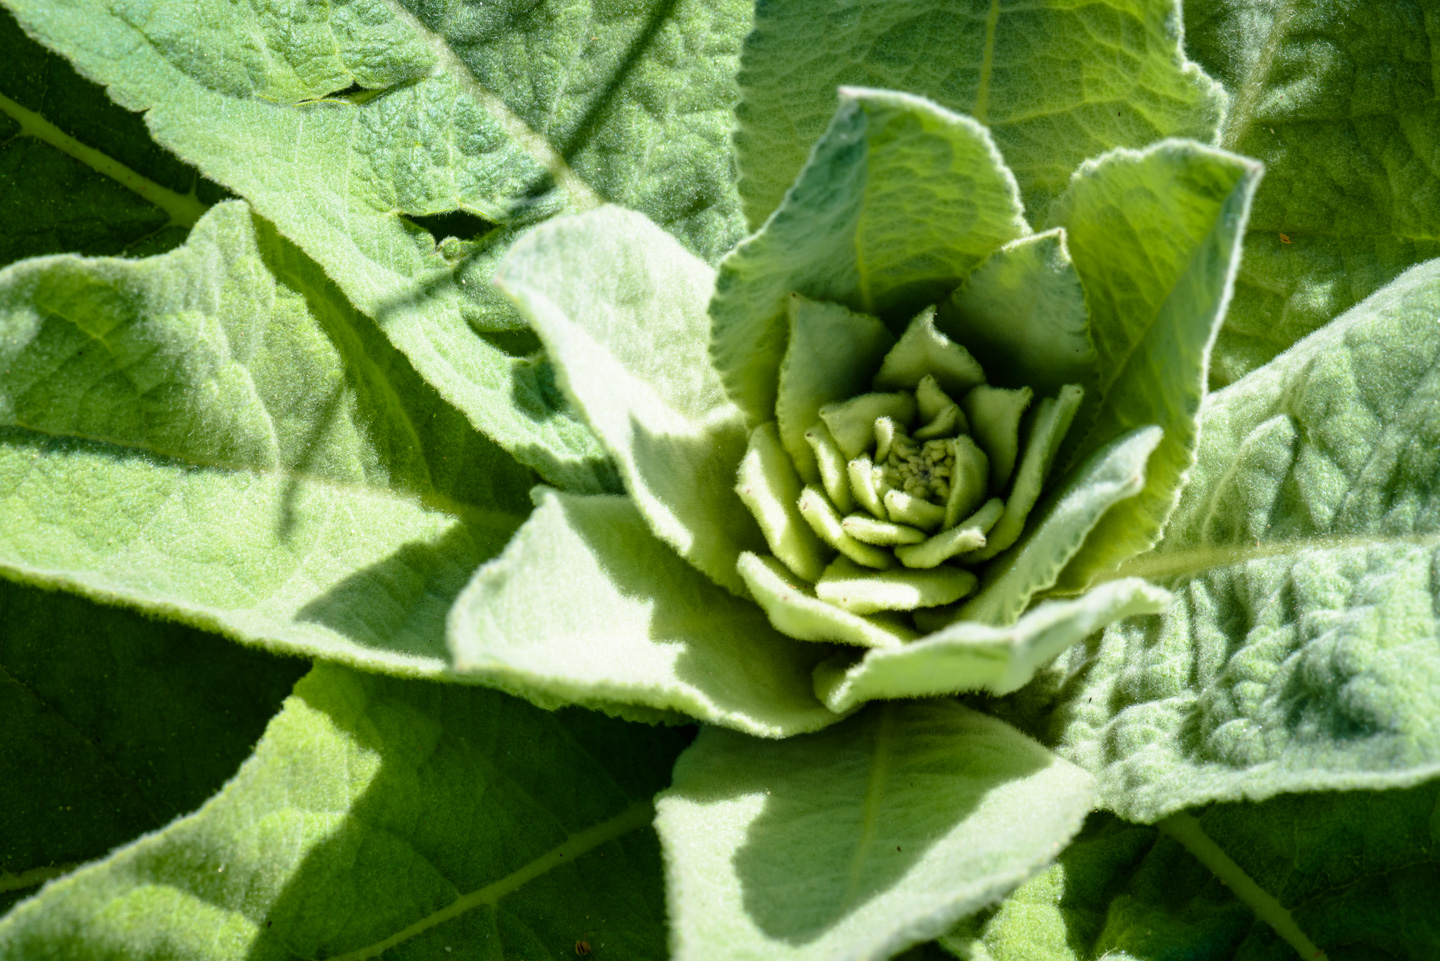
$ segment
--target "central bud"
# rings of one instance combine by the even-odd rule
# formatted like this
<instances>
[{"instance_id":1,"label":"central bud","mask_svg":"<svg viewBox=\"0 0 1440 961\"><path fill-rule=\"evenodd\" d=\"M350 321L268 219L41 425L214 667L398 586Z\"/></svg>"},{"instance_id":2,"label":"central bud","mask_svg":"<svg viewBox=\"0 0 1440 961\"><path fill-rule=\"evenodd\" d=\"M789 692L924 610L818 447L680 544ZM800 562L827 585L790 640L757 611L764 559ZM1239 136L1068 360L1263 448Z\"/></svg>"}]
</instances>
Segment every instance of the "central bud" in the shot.
<instances>
[{"instance_id":1,"label":"central bud","mask_svg":"<svg viewBox=\"0 0 1440 961\"><path fill-rule=\"evenodd\" d=\"M963 599L977 590L984 564L1017 541L1081 399L1080 387L1068 386L1036 404L1030 387L995 387L971 353L936 328L933 308L917 315L897 341L878 321L833 305L800 303L793 308L791 352L782 371L777 421L755 428L739 474L738 493L758 520L773 556L746 555L740 572L779 629L798 637L873 645L907 639L964 616ZM830 370L790 360L808 343L811 354L843 354L847 345L818 340L816 330L829 337L871 338L889 348L865 370L853 357L841 357ZM871 389L832 401L838 384L855 383L857 369ZM841 316L850 329L833 327Z\"/></svg>"}]
</instances>

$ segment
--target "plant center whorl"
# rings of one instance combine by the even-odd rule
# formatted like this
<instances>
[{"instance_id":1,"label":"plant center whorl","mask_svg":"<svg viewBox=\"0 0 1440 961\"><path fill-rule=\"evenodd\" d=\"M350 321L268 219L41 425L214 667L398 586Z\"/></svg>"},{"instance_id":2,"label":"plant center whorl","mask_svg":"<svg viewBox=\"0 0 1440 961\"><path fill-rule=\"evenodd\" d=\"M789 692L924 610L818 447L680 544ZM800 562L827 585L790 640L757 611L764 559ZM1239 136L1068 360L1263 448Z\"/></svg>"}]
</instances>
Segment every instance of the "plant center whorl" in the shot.
<instances>
[{"instance_id":1,"label":"plant center whorl","mask_svg":"<svg viewBox=\"0 0 1440 961\"><path fill-rule=\"evenodd\" d=\"M886 483L892 488L898 488L913 497L922 498L933 503L944 504L950 494L950 478L955 460L953 448L943 441L929 440L920 445L898 428L891 449L881 465Z\"/></svg>"},{"instance_id":2,"label":"plant center whorl","mask_svg":"<svg viewBox=\"0 0 1440 961\"><path fill-rule=\"evenodd\" d=\"M853 616L890 612L926 631L965 614L960 601L979 587L979 569L1018 539L1081 398L1080 388L1070 385L1032 405L1032 389L991 386L976 359L934 327L932 311L917 318L885 356L867 394L805 406L803 393L781 399L813 424L798 434L780 420L755 428L736 489L758 521L771 550L770 558L757 557L778 580L762 590L778 605L775 584L788 580L791 590ZM846 636L846 629L808 626L787 632L813 639ZM805 383L823 383L828 371ZM805 619L772 621L794 625Z\"/></svg>"}]
</instances>

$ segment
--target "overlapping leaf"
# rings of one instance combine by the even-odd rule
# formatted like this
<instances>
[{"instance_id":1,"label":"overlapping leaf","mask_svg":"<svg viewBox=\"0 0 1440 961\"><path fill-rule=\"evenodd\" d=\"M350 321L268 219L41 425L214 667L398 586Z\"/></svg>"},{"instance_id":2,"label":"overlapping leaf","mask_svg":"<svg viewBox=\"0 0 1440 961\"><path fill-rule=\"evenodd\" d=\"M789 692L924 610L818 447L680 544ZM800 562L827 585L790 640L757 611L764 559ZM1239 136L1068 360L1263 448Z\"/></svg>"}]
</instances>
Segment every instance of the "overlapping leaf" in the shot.
<instances>
[{"instance_id":1,"label":"overlapping leaf","mask_svg":"<svg viewBox=\"0 0 1440 961\"><path fill-rule=\"evenodd\" d=\"M426 379L483 430L555 483L592 490L607 487L611 477L592 438L546 391L543 370L505 353L471 329L514 326L519 319L487 283L493 264L521 228L561 209L590 206L602 197L644 209L707 257L717 256L737 237L738 215L726 148L736 55L749 15L746 3L659 0L624 8L556 0L538 4L362 3L311 11L301 20L225 3L177 4L154 0L119 11L81 2L43 3L15 0L9 4L27 30L107 88L124 107L143 111L154 139L244 198L327 271L357 308L375 318ZM421 226L429 216L457 211L467 215L436 234Z\"/></svg>"},{"instance_id":2,"label":"overlapping leaf","mask_svg":"<svg viewBox=\"0 0 1440 961\"><path fill-rule=\"evenodd\" d=\"M546 706L577 703L636 718L675 717L673 712L758 735L775 737L817 729L839 719L816 700L810 685L810 670L831 648L797 641L775 632L758 607L717 587L657 539L631 501L619 496L571 496L549 493L500 558L480 570L456 603L449 622L451 652L458 671Z\"/></svg>"},{"instance_id":3,"label":"overlapping leaf","mask_svg":"<svg viewBox=\"0 0 1440 961\"><path fill-rule=\"evenodd\" d=\"M449 605L476 566L501 548L525 514L529 473L479 435L435 394L304 256L238 202L214 208L179 251L135 262L63 257L27 261L0 274L0 558L8 576L130 605L267 646L411 674L447 672L443 624Z\"/></svg>"},{"instance_id":4,"label":"overlapping leaf","mask_svg":"<svg viewBox=\"0 0 1440 961\"><path fill-rule=\"evenodd\" d=\"M1138 147L1169 136L1209 140L1222 113L1223 93L1180 50L1178 3L1173 0L1113 0L1083 4L1005 0L894 0L857 7L835 0L766 0L757 5L755 31L746 39L741 64L736 153L746 217L754 228L774 211L830 119L838 86L859 85L910 91L988 125L1020 184L1027 210L1038 220L1081 161L1116 147Z\"/></svg>"},{"instance_id":5,"label":"overlapping leaf","mask_svg":"<svg viewBox=\"0 0 1440 961\"><path fill-rule=\"evenodd\" d=\"M1059 699L1047 729L1065 755L1100 775L1102 802L1128 818L1149 821L1204 801L1264 798L1284 791L1371 788L1413 785L1440 773L1434 692L1440 689L1440 631L1435 612L1437 546L1440 535L1440 263L1432 262L1413 270L1286 354L1217 395L1206 409L1198 470L1159 549L1122 570L1151 577L1175 592L1176 599L1164 616L1128 621L1067 655L1052 676Z\"/></svg>"},{"instance_id":6,"label":"overlapping leaf","mask_svg":"<svg viewBox=\"0 0 1440 961\"><path fill-rule=\"evenodd\" d=\"M711 957L719 945L729 957L779 959L881 959L945 931L956 920L995 899L1040 869L1079 827L1090 802L1090 778L1001 722L947 701L877 706L822 733L766 743L709 727L677 763L674 786L657 800L657 825L665 851L674 956L680 961Z\"/></svg>"},{"instance_id":7,"label":"overlapping leaf","mask_svg":"<svg viewBox=\"0 0 1440 961\"><path fill-rule=\"evenodd\" d=\"M599 954L658 961L665 956L659 853L650 826L653 795L686 738L684 732L628 725L581 712L548 714L493 691L364 675L323 665L302 681L235 780L199 812L47 887L0 922L0 956L86 958L175 956L202 961L372 957L386 950L441 961L486 944L496 957L570 956L583 940Z\"/></svg>"}]
</instances>

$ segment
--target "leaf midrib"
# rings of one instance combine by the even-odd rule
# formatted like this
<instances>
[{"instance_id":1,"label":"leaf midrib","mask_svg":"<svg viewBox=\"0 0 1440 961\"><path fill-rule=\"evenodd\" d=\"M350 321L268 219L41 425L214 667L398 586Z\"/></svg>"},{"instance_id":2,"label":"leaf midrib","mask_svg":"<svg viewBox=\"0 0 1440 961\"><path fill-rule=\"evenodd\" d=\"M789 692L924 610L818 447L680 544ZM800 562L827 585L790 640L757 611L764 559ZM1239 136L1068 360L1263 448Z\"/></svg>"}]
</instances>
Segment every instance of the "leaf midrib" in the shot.
<instances>
[{"instance_id":1,"label":"leaf midrib","mask_svg":"<svg viewBox=\"0 0 1440 961\"><path fill-rule=\"evenodd\" d=\"M344 954L333 956L329 961L365 961L438 925L482 906L493 905L531 881L566 863L571 863L599 846L631 832L649 827L654 815L653 803L647 800L632 804L618 815L573 835L565 841L502 878L459 897L449 905L411 924L385 939Z\"/></svg>"},{"instance_id":2,"label":"leaf midrib","mask_svg":"<svg viewBox=\"0 0 1440 961\"><path fill-rule=\"evenodd\" d=\"M1208 571L1278 557L1315 551L1349 551L1403 545L1418 547L1440 546L1440 532L1421 532L1408 535L1359 535L1344 537L1299 538L1259 543L1252 546L1230 545L1207 545L1175 551L1149 552L1130 559L1100 581L1106 581L1135 576L1156 580L1197 576Z\"/></svg>"},{"instance_id":3,"label":"leaf midrib","mask_svg":"<svg viewBox=\"0 0 1440 961\"><path fill-rule=\"evenodd\" d=\"M1268 75L1290 21L1296 12L1297 0L1282 0L1281 6L1271 22L1271 29L1266 37L1260 55L1254 62L1253 68L1242 82L1234 102L1234 108L1227 117L1219 139L1220 146L1232 150L1252 123L1264 80Z\"/></svg>"},{"instance_id":4,"label":"leaf midrib","mask_svg":"<svg viewBox=\"0 0 1440 961\"><path fill-rule=\"evenodd\" d=\"M28 109L0 92L0 111L20 123L19 136L27 136L49 145L130 190L169 215L169 225L191 228L210 207L195 196L193 191L189 194L179 194L150 180L114 158L66 133L39 113Z\"/></svg>"}]
</instances>

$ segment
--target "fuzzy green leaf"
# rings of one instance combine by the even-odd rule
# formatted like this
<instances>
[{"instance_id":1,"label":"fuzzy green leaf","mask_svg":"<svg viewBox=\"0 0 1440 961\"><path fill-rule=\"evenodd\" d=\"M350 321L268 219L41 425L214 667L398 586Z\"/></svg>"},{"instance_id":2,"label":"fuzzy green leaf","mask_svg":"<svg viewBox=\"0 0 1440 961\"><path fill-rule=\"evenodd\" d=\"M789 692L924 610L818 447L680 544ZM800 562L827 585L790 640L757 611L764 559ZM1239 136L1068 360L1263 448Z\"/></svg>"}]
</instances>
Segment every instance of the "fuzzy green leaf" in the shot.
<instances>
[{"instance_id":1,"label":"fuzzy green leaf","mask_svg":"<svg viewBox=\"0 0 1440 961\"><path fill-rule=\"evenodd\" d=\"M772 630L758 607L713 585L652 535L634 505L625 497L548 494L500 558L480 570L456 603L450 619L450 645L457 671L549 707L573 702L626 716L652 720L676 712L757 735L776 737L817 729L837 719L817 702L808 685L809 670L830 649L793 640Z\"/></svg>"},{"instance_id":2,"label":"fuzzy green leaf","mask_svg":"<svg viewBox=\"0 0 1440 961\"><path fill-rule=\"evenodd\" d=\"M1440 730L1434 722L1440 681L1440 625L1435 605L1440 519L1440 261L1411 271L1281 357L1213 397L1206 409L1198 467L1158 550L1121 568L1169 587L1177 597L1164 616L1126 621L1060 659L1050 680L1061 703L1045 730L1063 753L1100 775L1104 804L1131 820L1150 821L1208 800L1262 799L1285 791L1401 787L1440 775Z\"/></svg>"},{"instance_id":3,"label":"fuzzy green leaf","mask_svg":"<svg viewBox=\"0 0 1440 961\"><path fill-rule=\"evenodd\" d=\"M627 489L656 534L705 574L738 594L745 592L734 565L741 551L761 549L761 534L734 489L736 472L746 449L748 436L739 410L727 399L715 371L706 363L707 303L714 272L643 216L611 206L585 214L557 219L536 229L514 246L495 278L538 332L561 372L561 385L616 460Z\"/></svg>"},{"instance_id":4,"label":"fuzzy green leaf","mask_svg":"<svg viewBox=\"0 0 1440 961\"><path fill-rule=\"evenodd\" d=\"M710 310L714 325L711 353L728 392L753 424L771 420L775 409L778 375L786 348L786 303L792 292L879 316L897 330L919 310L946 297L957 282L1001 244L1028 233L1015 184L983 126L911 95L855 88L844 91L837 112L784 203L759 233L746 240L722 261Z\"/></svg>"},{"instance_id":5,"label":"fuzzy green leaf","mask_svg":"<svg viewBox=\"0 0 1440 961\"><path fill-rule=\"evenodd\" d=\"M365 317L357 315L317 266L238 202L213 208L181 249L139 262L58 257L22 262L0 274L0 561L7 576L132 606L273 648L406 674L446 674L443 622L450 603L478 564L499 550L524 515L529 473L479 435L426 385Z\"/></svg>"},{"instance_id":6,"label":"fuzzy green leaf","mask_svg":"<svg viewBox=\"0 0 1440 961\"><path fill-rule=\"evenodd\" d=\"M838 0L768 0L757 5L755 30L745 41L741 61L736 154L746 218L756 228L778 205L831 116L836 88L851 84L907 90L987 124L1022 188L1027 209L1041 216L1081 161L1118 146L1138 147L1170 135L1210 140L1222 113L1223 93L1180 51L1179 4L1173 0L1110 0L1081 4L1052 0L896 0L853 7Z\"/></svg>"},{"instance_id":7,"label":"fuzzy green leaf","mask_svg":"<svg viewBox=\"0 0 1440 961\"><path fill-rule=\"evenodd\" d=\"M1360 7L1316 0L1186 0L1184 10L1188 50L1230 93L1231 104L1217 138L1220 146L1263 161L1267 169L1249 219L1235 295L1216 346L1211 382L1216 388L1237 380L1370 295L1409 267L1440 254L1440 104L1437 100L1437 31L1434 11L1425 3L1384 3Z\"/></svg>"},{"instance_id":8,"label":"fuzzy green leaf","mask_svg":"<svg viewBox=\"0 0 1440 961\"><path fill-rule=\"evenodd\" d=\"M712 259L733 243L741 229L726 147L739 43L750 22L748 3L657 0L615 8L588 0L544 0L537 4L454 4L425 0L349 3L284 13L209 0L198 5L151 0L113 9L78 0L6 0L26 29L107 88L123 106L144 112L153 138L247 200L322 267L361 311L374 318L425 379L481 429L556 484L593 490L606 487L611 477L595 440L545 389L544 371L477 336L474 330L513 327L520 319L487 281L500 256L523 227L565 209L584 209L606 199L640 208L680 235L701 255Z\"/></svg>"},{"instance_id":9,"label":"fuzzy green leaf","mask_svg":"<svg viewBox=\"0 0 1440 961\"><path fill-rule=\"evenodd\" d=\"M676 765L674 786L657 800L657 825L665 852L674 957L679 961L714 957L841 960L883 958L930 938L1038 871L1078 829L1090 802L1090 778L1000 722L951 702L878 706L819 734L764 744L718 729L705 729Z\"/></svg>"},{"instance_id":10,"label":"fuzzy green leaf","mask_svg":"<svg viewBox=\"0 0 1440 961\"><path fill-rule=\"evenodd\" d=\"M665 782L671 760L686 740L682 732L628 725L577 711L548 714L493 691L361 675L337 666L319 666L302 681L234 781L196 813L50 885L0 922L0 956L36 958L181 957L195 961L281 961L299 956L354 960L384 953L446 961L486 943L497 957L571 956L579 939L618 957L659 960L665 956L658 850L650 827L652 793Z\"/></svg>"},{"instance_id":11,"label":"fuzzy green leaf","mask_svg":"<svg viewBox=\"0 0 1440 961\"><path fill-rule=\"evenodd\" d=\"M1251 161L1192 143L1169 141L1139 153L1122 149L1083 165L1053 209L1053 222L1066 228L1075 268L1084 284L1100 371L1099 393L1079 419L1091 429L1069 452L1072 464L1138 426L1157 423L1166 433L1147 466L1144 489L1109 512L1061 579L1061 586L1080 590L1098 573L1153 545L1159 538L1194 459L1200 405L1205 392L1208 355L1228 301L1240 253L1240 235L1261 169Z\"/></svg>"}]
</instances>

